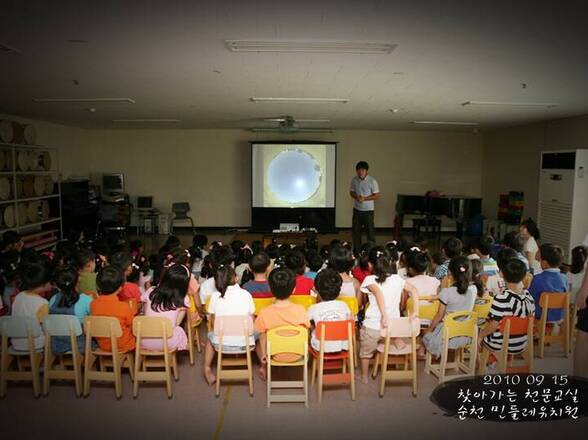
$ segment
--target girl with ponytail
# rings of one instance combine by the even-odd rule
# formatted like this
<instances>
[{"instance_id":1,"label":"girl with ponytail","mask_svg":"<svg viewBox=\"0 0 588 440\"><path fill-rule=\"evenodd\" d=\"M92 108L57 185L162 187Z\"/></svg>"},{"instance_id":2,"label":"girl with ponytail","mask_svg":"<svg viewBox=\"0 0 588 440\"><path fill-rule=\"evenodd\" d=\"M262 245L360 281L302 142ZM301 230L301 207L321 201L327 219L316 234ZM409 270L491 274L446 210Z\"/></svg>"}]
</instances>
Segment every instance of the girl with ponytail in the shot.
<instances>
[{"instance_id":1,"label":"girl with ponytail","mask_svg":"<svg viewBox=\"0 0 588 440\"><path fill-rule=\"evenodd\" d=\"M251 318L255 310L255 308L251 294L239 286L234 268L232 264L228 264L221 263L215 265L214 281L216 289L212 294L207 310L214 328L214 319L221 316L245 316L252 320ZM208 340L206 344L204 360L204 376L209 385L215 384L216 378L212 371L211 367L215 353L219 343L218 339L214 332L210 332L208 336ZM225 336L223 339L223 352L242 352L246 347L255 345L255 340L252 335L247 341L244 336Z\"/></svg>"},{"instance_id":2,"label":"girl with ponytail","mask_svg":"<svg viewBox=\"0 0 588 440\"><path fill-rule=\"evenodd\" d=\"M472 312L477 294L477 288L473 283L471 261L463 256L453 257L449 263L449 271L453 278L454 283L451 287L442 289L439 295L440 306L437 314L432 321L430 326L423 337L423 343L426 349L434 356L439 358L441 351L443 328L443 320L446 314L456 312L463 311ZM453 349L458 348L471 343L471 338L467 337L457 337L449 340L449 348ZM419 351L424 354L423 350Z\"/></svg>"},{"instance_id":3,"label":"girl with ponytail","mask_svg":"<svg viewBox=\"0 0 588 440\"><path fill-rule=\"evenodd\" d=\"M381 339L381 329L388 327L389 319L400 318L400 305L403 294L415 295L416 291L412 286L406 285L404 280L396 273L396 267L397 251L389 245L385 248L378 245L370 249L368 256L368 262L371 275L366 276L360 287L365 302L366 297L370 304L365 313L365 318L360 333L361 381L368 384L368 373L369 363ZM399 338L393 338L392 342L398 349L402 349L406 344ZM418 304L418 297L414 296L415 304ZM418 305L414 311L418 314Z\"/></svg>"},{"instance_id":4,"label":"girl with ponytail","mask_svg":"<svg viewBox=\"0 0 588 440\"><path fill-rule=\"evenodd\" d=\"M79 274L77 268L73 266L65 266L57 270L54 277L54 283L59 291L49 300L49 314L70 315L76 316L82 325L85 316L90 315L90 304L93 300L92 296L81 293L77 289L79 278ZM63 337L52 337L52 351L56 354L61 354L72 350L70 337L65 336ZM83 353L85 349L85 335L80 335L77 339L78 348Z\"/></svg>"},{"instance_id":5,"label":"girl with ponytail","mask_svg":"<svg viewBox=\"0 0 588 440\"><path fill-rule=\"evenodd\" d=\"M187 295L190 276L190 272L187 267L181 264L173 264L163 269L161 280L158 285L150 288L142 294L141 301L145 304L144 309L145 316L164 317L170 320L172 324L172 334L167 341L168 348L171 350L186 350L188 341L187 336L184 330L180 325L186 314L186 310L190 304ZM163 340L156 338L141 338L141 348L154 351L163 351Z\"/></svg>"}]
</instances>

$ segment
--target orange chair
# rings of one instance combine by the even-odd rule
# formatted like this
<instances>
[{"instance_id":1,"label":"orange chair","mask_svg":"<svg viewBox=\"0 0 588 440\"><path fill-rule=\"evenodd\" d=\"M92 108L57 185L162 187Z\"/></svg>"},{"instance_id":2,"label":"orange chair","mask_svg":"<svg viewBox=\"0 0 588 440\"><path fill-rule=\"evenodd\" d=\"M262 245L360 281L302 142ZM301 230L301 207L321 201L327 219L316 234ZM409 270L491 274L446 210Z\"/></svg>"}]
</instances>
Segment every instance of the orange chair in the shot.
<instances>
[{"instance_id":1,"label":"orange chair","mask_svg":"<svg viewBox=\"0 0 588 440\"><path fill-rule=\"evenodd\" d=\"M503 334L503 343L500 351L494 351L483 345L480 356L479 375L485 374L486 365L491 352L497 359L498 369L500 374L518 374L531 373L533 370L533 330L534 318L531 316L524 318L511 316L502 318L499 325L499 332ZM522 336L527 335L527 345L524 351L515 355L508 352L510 336ZM522 356L525 362L523 365L512 365L517 356Z\"/></svg>"},{"instance_id":2,"label":"orange chair","mask_svg":"<svg viewBox=\"0 0 588 440\"><path fill-rule=\"evenodd\" d=\"M542 309L542 314L539 321L538 334L539 340L538 357L543 359L544 353L545 343L551 343L555 342L562 343L564 347L564 356L568 358L570 349L570 333L569 326L570 322L569 315L570 308L569 303L570 296L569 292L543 292L540 297L539 304ZM562 327L558 335L547 334L547 318L549 310L562 310L564 318Z\"/></svg>"},{"instance_id":3,"label":"orange chair","mask_svg":"<svg viewBox=\"0 0 588 440\"><path fill-rule=\"evenodd\" d=\"M523 280L523 287L526 289L528 289L533 279L533 275L531 273L527 273L524 279Z\"/></svg>"},{"instance_id":4,"label":"orange chair","mask_svg":"<svg viewBox=\"0 0 588 440\"><path fill-rule=\"evenodd\" d=\"M318 372L318 398L319 404L322 400L323 384L350 384L351 395L351 399L355 401L355 371L354 356L349 354L354 352L354 344L353 335L355 331L355 321L351 320L340 321L318 322L316 326L316 336L320 344L320 349L318 352L311 347L308 348L313 358L311 378L311 387L313 385ZM346 341L348 345L348 350L332 353L325 353L325 341ZM325 370L342 370L340 372L325 374ZM349 373L347 370L347 365L349 368Z\"/></svg>"}]
</instances>

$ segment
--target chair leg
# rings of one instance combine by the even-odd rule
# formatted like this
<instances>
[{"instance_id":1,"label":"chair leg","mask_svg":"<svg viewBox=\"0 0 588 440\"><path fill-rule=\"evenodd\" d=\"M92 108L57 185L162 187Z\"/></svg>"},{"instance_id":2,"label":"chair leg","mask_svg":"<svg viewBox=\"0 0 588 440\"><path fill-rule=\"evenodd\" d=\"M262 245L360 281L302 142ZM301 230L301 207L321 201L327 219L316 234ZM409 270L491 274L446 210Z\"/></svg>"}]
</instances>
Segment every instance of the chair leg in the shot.
<instances>
[{"instance_id":1,"label":"chair leg","mask_svg":"<svg viewBox=\"0 0 588 440\"><path fill-rule=\"evenodd\" d=\"M253 371L251 355L251 350L252 349L248 348L246 354L247 362L248 378L249 392L250 396L253 396L254 391L253 390Z\"/></svg>"},{"instance_id":2,"label":"chair leg","mask_svg":"<svg viewBox=\"0 0 588 440\"><path fill-rule=\"evenodd\" d=\"M82 360L77 350L73 356L73 367L75 378L75 385L76 397L80 397L82 393L82 376L81 372Z\"/></svg>"},{"instance_id":3,"label":"chair leg","mask_svg":"<svg viewBox=\"0 0 588 440\"><path fill-rule=\"evenodd\" d=\"M124 355L124 359L126 359L128 370L132 381L134 378L134 363L133 354L131 353L127 353ZM122 365L121 363L121 367L122 369Z\"/></svg>"},{"instance_id":4,"label":"chair leg","mask_svg":"<svg viewBox=\"0 0 588 440\"><path fill-rule=\"evenodd\" d=\"M113 367L115 387L115 395L117 399L120 399L122 395L122 388L121 365L121 361L119 353L113 352L112 355L113 363Z\"/></svg>"},{"instance_id":5,"label":"chair leg","mask_svg":"<svg viewBox=\"0 0 588 440\"><path fill-rule=\"evenodd\" d=\"M133 398L136 398L138 396L139 380L139 371L141 363L140 347L136 347L135 354L135 366L134 364L135 371L133 381Z\"/></svg>"},{"instance_id":6,"label":"chair leg","mask_svg":"<svg viewBox=\"0 0 588 440\"><path fill-rule=\"evenodd\" d=\"M174 380L177 381L179 380L179 372L177 362L177 352L173 352L171 355L171 360L172 364L171 366L173 374Z\"/></svg>"},{"instance_id":7,"label":"chair leg","mask_svg":"<svg viewBox=\"0 0 588 440\"><path fill-rule=\"evenodd\" d=\"M199 333L200 325L194 328L194 340L196 344L196 348L199 354L202 350L201 345L200 335Z\"/></svg>"},{"instance_id":8,"label":"chair leg","mask_svg":"<svg viewBox=\"0 0 588 440\"><path fill-rule=\"evenodd\" d=\"M49 377L48 372L49 372L54 361L54 357L51 353L49 347L50 341L46 341L44 361L43 387L42 393L45 397L49 392Z\"/></svg>"},{"instance_id":9,"label":"chair leg","mask_svg":"<svg viewBox=\"0 0 588 440\"><path fill-rule=\"evenodd\" d=\"M431 371L431 368L432 356L430 352L427 352L426 354L425 369L426 370L424 370L427 375L430 375Z\"/></svg>"},{"instance_id":10,"label":"chair leg","mask_svg":"<svg viewBox=\"0 0 588 440\"><path fill-rule=\"evenodd\" d=\"M39 396L41 391L40 380L40 364L41 360L35 352L30 357L32 377L33 383L33 393L35 398Z\"/></svg>"},{"instance_id":11,"label":"chair leg","mask_svg":"<svg viewBox=\"0 0 588 440\"><path fill-rule=\"evenodd\" d=\"M217 352L217 369L216 374L215 393L217 398L220 394L220 387L222 368L222 344L219 344L219 348Z\"/></svg>"},{"instance_id":12,"label":"chair leg","mask_svg":"<svg viewBox=\"0 0 588 440\"><path fill-rule=\"evenodd\" d=\"M350 353L348 361L349 361L350 381L351 393L351 397L352 401L355 401L356 397L355 378L355 365L354 358L353 354Z\"/></svg>"},{"instance_id":13,"label":"chair leg","mask_svg":"<svg viewBox=\"0 0 588 440\"><path fill-rule=\"evenodd\" d=\"M311 380L311 387L314 387L317 371L317 361L316 357L313 357L312 361Z\"/></svg>"},{"instance_id":14,"label":"chair leg","mask_svg":"<svg viewBox=\"0 0 588 440\"><path fill-rule=\"evenodd\" d=\"M542 321L540 325L539 346L538 355L539 359L544 357L544 343L546 328L546 326ZM543 313L547 313L544 310Z\"/></svg>"},{"instance_id":15,"label":"chair leg","mask_svg":"<svg viewBox=\"0 0 588 440\"><path fill-rule=\"evenodd\" d=\"M320 355L318 362L318 402L321 403L322 401L322 395L324 367L324 357Z\"/></svg>"},{"instance_id":16,"label":"chair leg","mask_svg":"<svg viewBox=\"0 0 588 440\"><path fill-rule=\"evenodd\" d=\"M93 355L87 349L84 359L84 377L83 390L83 394L86 398L89 394L90 390L90 380L89 376L93 362Z\"/></svg>"},{"instance_id":17,"label":"chair leg","mask_svg":"<svg viewBox=\"0 0 588 440\"><path fill-rule=\"evenodd\" d=\"M194 336L194 330L191 326L191 320L187 318L186 319L186 332L188 337L188 341L189 361L190 365L194 365L195 360L194 349L194 339L193 334Z\"/></svg>"},{"instance_id":18,"label":"chair leg","mask_svg":"<svg viewBox=\"0 0 588 440\"><path fill-rule=\"evenodd\" d=\"M308 407L308 362L307 355L305 355L305 361L303 367L303 383L304 389L305 407Z\"/></svg>"},{"instance_id":19,"label":"chair leg","mask_svg":"<svg viewBox=\"0 0 588 440\"><path fill-rule=\"evenodd\" d=\"M381 355L381 374L379 390L379 397L383 397L384 396L386 380L386 375L388 368L388 359L386 355L384 354L385 355Z\"/></svg>"},{"instance_id":20,"label":"chair leg","mask_svg":"<svg viewBox=\"0 0 588 440\"><path fill-rule=\"evenodd\" d=\"M480 356L479 361L478 374L480 375L484 375L486 371L486 366L489 356L489 350L484 347L483 346Z\"/></svg>"},{"instance_id":21,"label":"chair leg","mask_svg":"<svg viewBox=\"0 0 588 440\"><path fill-rule=\"evenodd\" d=\"M416 349L413 345L413 349L411 359L412 378L413 390L413 397L417 397L417 356Z\"/></svg>"},{"instance_id":22,"label":"chair leg","mask_svg":"<svg viewBox=\"0 0 588 440\"><path fill-rule=\"evenodd\" d=\"M378 373L378 369L380 361L380 353L378 352L377 351L374 360L374 365L372 371L372 378L374 378L375 379Z\"/></svg>"},{"instance_id":23,"label":"chair leg","mask_svg":"<svg viewBox=\"0 0 588 440\"><path fill-rule=\"evenodd\" d=\"M441 356L440 369L439 380L439 384L443 383L445 380L445 375L448 357L448 350L447 345L446 343Z\"/></svg>"},{"instance_id":24,"label":"chair leg","mask_svg":"<svg viewBox=\"0 0 588 440\"><path fill-rule=\"evenodd\" d=\"M267 407L270 408L271 404L271 361L268 355L267 370L267 378L266 376L267 384Z\"/></svg>"},{"instance_id":25,"label":"chair leg","mask_svg":"<svg viewBox=\"0 0 588 440\"><path fill-rule=\"evenodd\" d=\"M172 368L170 360L170 354L168 350L165 350L166 345L165 347L164 345L164 364L165 370L166 384L166 388L168 399L171 399L173 395L172 386L172 379L171 381L172 371L171 373Z\"/></svg>"}]
</instances>

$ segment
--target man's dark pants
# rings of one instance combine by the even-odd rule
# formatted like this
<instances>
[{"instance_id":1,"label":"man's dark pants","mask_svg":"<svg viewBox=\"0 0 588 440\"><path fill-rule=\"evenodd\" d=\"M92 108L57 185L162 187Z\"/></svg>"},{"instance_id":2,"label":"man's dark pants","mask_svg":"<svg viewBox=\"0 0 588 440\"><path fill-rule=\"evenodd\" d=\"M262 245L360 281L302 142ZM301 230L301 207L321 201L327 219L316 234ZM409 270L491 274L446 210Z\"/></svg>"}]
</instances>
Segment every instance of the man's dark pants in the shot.
<instances>
[{"instance_id":1,"label":"man's dark pants","mask_svg":"<svg viewBox=\"0 0 588 440\"><path fill-rule=\"evenodd\" d=\"M366 230L367 240L369 242L375 243L374 224L374 210L366 211L360 211L355 209L353 210L352 225L352 232L354 252L358 254L360 250L362 242L361 238L363 230Z\"/></svg>"}]
</instances>

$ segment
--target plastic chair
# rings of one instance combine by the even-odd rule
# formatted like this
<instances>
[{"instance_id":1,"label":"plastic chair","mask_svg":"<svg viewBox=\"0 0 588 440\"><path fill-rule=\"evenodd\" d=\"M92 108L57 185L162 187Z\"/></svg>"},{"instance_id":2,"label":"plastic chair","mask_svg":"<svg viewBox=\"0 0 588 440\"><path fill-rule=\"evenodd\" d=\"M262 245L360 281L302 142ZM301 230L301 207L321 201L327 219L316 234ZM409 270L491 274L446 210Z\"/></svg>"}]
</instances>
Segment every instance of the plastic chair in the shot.
<instances>
[{"instance_id":1,"label":"plastic chair","mask_svg":"<svg viewBox=\"0 0 588 440\"><path fill-rule=\"evenodd\" d=\"M439 306L438 296L434 295L428 296L420 296L419 300L417 316L419 317L420 322L422 327L428 327L430 323L434 318L438 312ZM414 309L414 302L412 297L407 298L407 310L409 315L413 313Z\"/></svg>"},{"instance_id":2,"label":"plastic chair","mask_svg":"<svg viewBox=\"0 0 588 440\"><path fill-rule=\"evenodd\" d=\"M438 364L432 364L432 356L430 352L427 352L425 369L425 374L432 374L439 378L439 383L443 383L448 379L471 376L476 374L476 367L477 349L471 349L468 365L463 361L464 349L468 346L463 346L453 350L455 354L454 362L448 362L448 353L450 349L448 345L451 338L462 336L471 338L471 345L476 346L478 337L477 315L475 312L457 311L459 312L450 313L445 316L444 321L442 349L440 363ZM446 375L446 369L454 369L462 372L466 374Z\"/></svg>"},{"instance_id":3,"label":"plastic chair","mask_svg":"<svg viewBox=\"0 0 588 440\"><path fill-rule=\"evenodd\" d=\"M321 350L317 351L310 347L310 354L313 356L311 378L311 386L314 385L315 378L318 373L318 401L322 403L323 384L350 384L351 399L355 401L355 367L354 356L349 355L354 352L355 345L353 340L353 336L355 332L355 320L346 320L344 321L334 321L320 322L316 323L316 336L319 341ZM349 349L334 353L325 353L325 341L347 341ZM343 372L335 373L325 374L324 370L339 370L340 368ZM346 370L348 365L349 371Z\"/></svg>"},{"instance_id":4,"label":"plastic chair","mask_svg":"<svg viewBox=\"0 0 588 440\"><path fill-rule=\"evenodd\" d=\"M84 361L84 396L88 396L90 392L90 383L94 380L109 381L114 382L116 399L120 399L122 392L122 383L121 370L125 363L128 367L132 380L134 377L134 372L132 352L119 352L118 347L117 338L122 337L122 331L119 320L113 317L97 316L87 316L84 320L84 325L86 337L86 341ZM95 337L110 338L111 342L112 351L104 351L100 349L92 350L91 340ZM93 370L92 368L97 358L100 365L100 370ZM112 367L112 371L106 371L106 367ZM111 359L110 363L105 359Z\"/></svg>"},{"instance_id":5,"label":"plastic chair","mask_svg":"<svg viewBox=\"0 0 588 440\"><path fill-rule=\"evenodd\" d=\"M454 283L454 279L453 279L452 275L448 274L441 280L441 283L440 288L442 289L451 287Z\"/></svg>"},{"instance_id":6,"label":"plastic chair","mask_svg":"<svg viewBox=\"0 0 588 440\"><path fill-rule=\"evenodd\" d=\"M192 314L196 309L195 302L192 295L188 295L189 300L190 304L189 310L187 310L187 317L185 321L185 330L188 337L188 341L189 361L190 365L194 365L195 359L194 346L200 354L201 350L201 344L199 330L201 323L202 325L203 319L199 318L193 321Z\"/></svg>"},{"instance_id":7,"label":"plastic chair","mask_svg":"<svg viewBox=\"0 0 588 440\"><path fill-rule=\"evenodd\" d=\"M570 296L570 292L544 292L540 295L539 304L542 310L538 328L538 357L543 359L545 343L554 343L552 342L562 343L564 347L564 355L567 359L569 355L570 347L569 313L570 307L569 302ZM563 311L563 324L558 335L547 334L547 318L549 310L559 310Z\"/></svg>"},{"instance_id":8,"label":"plastic chair","mask_svg":"<svg viewBox=\"0 0 588 440\"><path fill-rule=\"evenodd\" d=\"M254 347L248 343L253 334L253 323L250 316L227 315L215 317L214 328L214 334L218 337L217 360L217 376L215 390L217 398L220 394L220 388L221 380L247 380L249 387L249 394L253 397L253 371L251 353ZM223 350L223 341L224 337L244 337L245 349L241 351L233 351L227 352ZM245 355L245 358L239 357L225 359L223 354L238 355ZM244 365L247 369L243 369Z\"/></svg>"},{"instance_id":9,"label":"plastic chair","mask_svg":"<svg viewBox=\"0 0 588 440\"><path fill-rule=\"evenodd\" d=\"M295 304L301 305L307 310L313 305L317 303L316 299L317 298L310 295L291 295L289 298L290 301Z\"/></svg>"},{"instance_id":10,"label":"plastic chair","mask_svg":"<svg viewBox=\"0 0 588 440\"><path fill-rule=\"evenodd\" d=\"M162 317L157 317L137 316L132 321L133 333L136 337L136 343L134 367L133 390L133 397L136 398L138 394L139 381L164 381L166 385L167 396L171 399L173 397L172 384L172 372L173 370L174 379L178 381L178 373L176 351L168 349L168 338L172 336L173 330L172 323L168 318ZM142 338L155 338L163 340L163 351L153 351L141 348L140 344ZM147 371L149 366L154 367L163 367L165 371ZM163 358L163 362L159 361L148 361L147 357L156 357Z\"/></svg>"},{"instance_id":11,"label":"plastic chair","mask_svg":"<svg viewBox=\"0 0 588 440\"><path fill-rule=\"evenodd\" d=\"M358 301L356 297L348 296L342 296L340 294L337 300L346 303L350 310L355 320L359 311L359 306ZM358 365L359 360L358 359L358 348L356 330L353 333L353 339L354 355L355 365Z\"/></svg>"},{"instance_id":12,"label":"plastic chair","mask_svg":"<svg viewBox=\"0 0 588 440\"><path fill-rule=\"evenodd\" d=\"M283 326L272 329L267 332L267 406L270 407L272 402L304 402L305 406L308 407L308 331L305 327L297 326ZM282 367L302 367L303 371L303 376L302 381L272 381L272 368L277 366ZM274 356L285 353L292 354L300 356L300 359L292 362L285 362L274 359ZM273 394L272 390L285 388L300 389L304 390L302 394Z\"/></svg>"},{"instance_id":13,"label":"plastic chair","mask_svg":"<svg viewBox=\"0 0 588 440\"><path fill-rule=\"evenodd\" d=\"M523 280L523 287L526 289L528 289L533 279L533 275L531 273L527 273L525 276L525 278Z\"/></svg>"},{"instance_id":14,"label":"plastic chair","mask_svg":"<svg viewBox=\"0 0 588 440\"><path fill-rule=\"evenodd\" d=\"M412 380L412 393L415 398L417 395L417 348L416 338L420 333L420 324L419 319L412 319L408 317L389 319L389 325L386 329L382 329L381 335L385 338L384 344L378 344L373 374L374 378L377 374L379 365L382 365L382 374L380 383L379 396L383 398L386 381L391 380ZM390 356L402 356L404 359L404 370L392 369L388 369ZM399 349L391 343L391 338L401 338L405 344L405 347ZM410 370L408 367L410 363Z\"/></svg>"},{"instance_id":15,"label":"plastic chair","mask_svg":"<svg viewBox=\"0 0 588 440\"><path fill-rule=\"evenodd\" d=\"M194 233L194 222L192 218L187 215L191 208L189 202L173 202L172 205L172 210L173 216L171 222L171 233L173 234L174 225L176 221L182 221L187 220L191 223L192 233Z\"/></svg>"},{"instance_id":16,"label":"plastic chair","mask_svg":"<svg viewBox=\"0 0 588 440\"><path fill-rule=\"evenodd\" d=\"M357 298L352 296L343 296L339 295L336 300L346 303L354 317L358 315L359 309Z\"/></svg>"},{"instance_id":17,"label":"plastic chair","mask_svg":"<svg viewBox=\"0 0 588 440\"><path fill-rule=\"evenodd\" d=\"M491 307L493 299L491 296L488 295L481 298L476 298L473 309L473 311L477 313L478 317L478 326L482 326L486 323Z\"/></svg>"},{"instance_id":18,"label":"plastic chair","mask_svg":"<svg viewBox=\"0 0 588 440\"><path fill-rule=\"evenodd\" d=\"M492 350L482 343L482 350L480 356L479 374L485 374L486 366L490 353L491 353L497 358L498 370L500 374L518 374L531 373L533 370L533 328L534 318L531 316L524 318L511 316L502 318L499 325L499 332L503 334L503 340L501 350L498 351ZM510 336L522 336L527 335L527 345L524 351L516 354L516 356L522 356L525 362L523 365L513 365L515 354L510 354L508 349Z\"/></svg>"},{"instance_id":19,"label":"plastic chair","mask_svg":"<svg viewBox=\"0 0 588 440\"><path fill-rule=\"evenodd\" d=\"M44 368L43 383L43 395L49 394L50 379L73 380L75 384L75 392L77 397L81 396L82 390L82 365L83 359L78 347L78 336L83 334L81 325L77 316L67 315L46 315L43 321L43 328L45 332ZM52 351L52 337L61 337L70 337L71 351L66 353L55 355ZM60 361L60 369L53 368L54 361L58 357ZM66 361L66 357L72 359L67 365L71 365L72 369L66 369Z\"/></svg>"},{"instance_id":20,"label":"plastic chair","mask_svg":"<svg viewBox=\"0 0 588 440\"><path fill-rule=\"evenodd\" d=\"M253 300L255 308L255 315L258 315L260 311L267 307L271 306L274 302L274 298L253 298Z\"/></svg>"},{"instance_id":21,"label":"plastic chair","mask_svg":"<svg viewBox=\"0 0 588 440\"><path fill-rule=\"evenodd\" d=\"M40 365L42 358L43 348L37 349L34 348L34 339L42 335L41 327L39 323L36 319L28 317L10 316L2 316L0 320L1 346L0 363L1 361L0 378L0 398L5 397L7 389L7 381L31 381L33 386L33 393L34 397L40 396ZM24 351L15 350L9 343L9 338L27 338L28 346L28 350ZM13 359L17 359L17 371L9 369ZM20 359L27 356L30 365L26 365ZM31 369L23 372L25 366Z\"/></svg>"}]
</instances>

